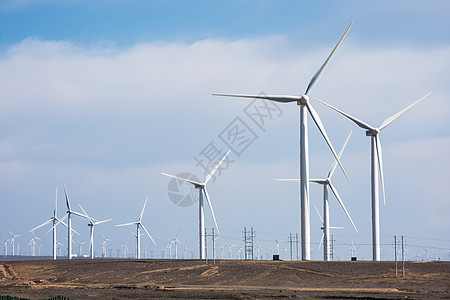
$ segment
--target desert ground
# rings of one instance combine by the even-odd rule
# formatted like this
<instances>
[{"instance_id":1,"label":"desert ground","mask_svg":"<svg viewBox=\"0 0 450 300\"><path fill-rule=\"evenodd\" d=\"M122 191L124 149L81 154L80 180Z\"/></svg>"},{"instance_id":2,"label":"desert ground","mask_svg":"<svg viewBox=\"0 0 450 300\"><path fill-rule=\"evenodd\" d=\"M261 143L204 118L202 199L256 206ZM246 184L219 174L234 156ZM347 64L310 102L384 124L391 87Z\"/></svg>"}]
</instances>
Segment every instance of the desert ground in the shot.
<instances>
[{"instance_id":1,"label":"desert ground","mask_svg":"<svg viewBox=\"0 0 450 300\"><path fill-rule=\"evenodd\" d=\"M318 261L264 261L218 260L214 263L197 260L167 260L145 259L140 260L122 259L75 259L73 260L55 260L0 261L0 295L7 295L38 299L53 297L60 295L75 299L150 299L271 299L275 298L312 299L450 299L450 262L405 262L406 276L402 277L401 263L399 263L399 277L395 278L395 262L339 261L328 262Z\"/></svg>"}]
</instances>

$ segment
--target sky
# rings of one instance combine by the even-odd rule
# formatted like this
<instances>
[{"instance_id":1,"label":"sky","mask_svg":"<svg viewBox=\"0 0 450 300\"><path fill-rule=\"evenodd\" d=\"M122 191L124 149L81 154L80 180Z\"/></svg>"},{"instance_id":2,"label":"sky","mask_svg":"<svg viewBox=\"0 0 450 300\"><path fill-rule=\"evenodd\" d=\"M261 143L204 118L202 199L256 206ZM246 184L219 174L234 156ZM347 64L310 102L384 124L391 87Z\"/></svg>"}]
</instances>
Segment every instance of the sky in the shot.
<instances>
[{"instance_id":1,"label":"sky","mask_svg":"<svg viewBox=\"0 0 450 300\"><path fill-rule=\"evenodd\" d=\"M445 189L450 157L449 81L450 77L450 3L446 1L379 1L372 3L356 1L168 1L0 0L0 235L9 240L9 230L18 235L21 254L29 254L30 230L51 217L57 188L58 217L65 215L63 179L73 208L79 209L80 204L93 218L113 220L95 227L95 254L101 257L103 237L113 240L107 244L112 256L123 256L125 243L132 254L135 250L135 239L128 228L114 225L137 220L147 195L149 199L142 220L158 245L153 245L147 236L142 237L143 256L160 258L167 255L170 239L179 238L178 257L196 257L198 252L198 207L194 192L182 184L179 193L188 202L178 203L176 183L160 173L193 175L202 181L215 163L232 147L229 157L207 186L220 231L216 244L218 257L239 257L244 227L255 229L260 258L269 259L275 252L277 239L282 258L289 259L288 235L300 233L299 191L297 184L274 181L278 178L297 178L299 167L299 119L297 105L211 96L212 93L281 94L300 95L350 23L354 24L329 64L312 95L374 126L429 92L433 93L381 132L387 205L380 204L382 260L393 259L393 235L406 237L407 259L450 259L450 218L450 199ZM334 197L330 194L331 225L346 228L332 230L336 259L350 260L352 241L356 248L358 259L371 259L370 140L358 126L315 100L310 100L321 118L335 148L340 149L349 132L353 131L342 160L350 181L337 169L333 181L357 227L355 231ZM315 125L309 117L310 177L325 177L333 161L333 157ZM320 259L321 222L314 209L322 210L322 188L311 184L311 258ZM73 226L81 235L74 238L79 242L88 242L89 234L86 219L74 218ZM51 254L51 236L45 227L34 232L42 241L41 254ZM205 207L207 232L215 226L209 208ZM58 226L58 241L66 245L67 230ZM235 128L245 128L247 135L237 138L229 134Z\"/></svg>"}]
</instances>

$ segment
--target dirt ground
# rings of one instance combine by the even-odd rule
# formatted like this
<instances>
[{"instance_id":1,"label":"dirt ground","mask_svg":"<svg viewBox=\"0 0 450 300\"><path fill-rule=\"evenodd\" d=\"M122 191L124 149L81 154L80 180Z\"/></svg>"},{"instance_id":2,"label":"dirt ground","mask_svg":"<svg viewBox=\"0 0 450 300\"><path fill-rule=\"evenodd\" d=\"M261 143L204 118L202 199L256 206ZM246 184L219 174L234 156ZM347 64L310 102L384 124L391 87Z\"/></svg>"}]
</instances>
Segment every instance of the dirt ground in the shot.
<instances>
[{"instance_id":1,"label":"dirt ground","mask_svg":"<svg viewBox=\"0 0 450 300\"><path fill-rule=\"evenodd\" d=\"M0 261L0 295L8 295L39 299L62 295L75 299L152 299L265 299L282 298L305 299L450 299L450 262L406 262L406 277L402 277L401 262L399 266L399 277L395 278L394 262L362 262L284 261L259 261L219 260L213 265L211 261L189 260L161 260L145 259L141 260L119 259L75 259L68 260Z\"/></svg>"}]
</instances>

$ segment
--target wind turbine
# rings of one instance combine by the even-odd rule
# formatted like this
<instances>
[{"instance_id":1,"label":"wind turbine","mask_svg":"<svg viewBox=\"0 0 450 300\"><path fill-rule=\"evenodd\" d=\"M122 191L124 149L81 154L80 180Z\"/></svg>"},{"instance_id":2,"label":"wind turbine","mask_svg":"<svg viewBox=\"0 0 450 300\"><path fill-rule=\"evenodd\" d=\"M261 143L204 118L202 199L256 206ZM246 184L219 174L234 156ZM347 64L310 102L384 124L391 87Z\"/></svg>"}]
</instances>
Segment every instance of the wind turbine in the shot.
<instances>
[{"instance_id":1,"label":"wind turbine","mask_svg":"<svg viewBox=\"0 0 450 300\"><path fill-rule=\"evenodd\" d=\"M11 234L11 238L10 242L12 246L12 256L15 256L15 238L17 237L21 237L21 235L14 235L9 229L10 236Z\"/></svg>"},{"instance_id":2,"label":"wind turbine","mask_svg":"<svg viewBox=\"0 0 450 300\"><path fill-rule=\"evenodd\" d=\"M140 259L141 258L140 253L140 236L141 238L140 229L141 227L150 238L155 245L157 244L155 242L145 227L142 223L142 219L146 205L148 200L148 196L147 196L138 221L132 222L129 223L116 225L117 226L124 226L135 225L137 226L136 239L137 239L136 246L136 255L137 259Z\"/></svg>"},{"instance_id":3,"label":"wind turbine","mask_svg":"<svg viewBox=\"0 0 450 300\"><path fill-rule=\"evenodd\" d=\"M67 224L68 232L68 259L72 259L72 245L73 241L72 236L72 232L74 232L80 235L79 233L72 229L71 220L71 216L72 214L77 215L81 217L86 218L86 216L71 209L70 203L67 191L65 184L63 179L63 183L65 195L67 210L67 211L66 215L53 226L54 229L59 223L63 223L64 224L63 222L65 218L68 218L68 226Z\"/></svg>"},{"instance_id":4,"label":"wind turbine","mask_svg":"<svg viewBox=\"0 0 450 300\"><path fill-rule=\"evenodd\" d=\"M89 221L88 225L90 228L90 246L89 244L90 250L90 255L91 259L94 259L94 229L95 225L96 225L107 222L112 220L113 219L109 219L100 221L89 216L88 215L81 205L79 205L85 216Z\"/></svg>"},{"instance_id":5,"label":"wind turbine","mask_svg":"<svg viewBox=\"0 0 450 300\"><path fill-rule=\"evenodd\" d=\"M8 240L4 237L3 236L4 242L4 256L6 257L8 254L8 242L10 242L10 240Z\"/></svg>"},{"instance_id":6,"label":"wind turbine","mask_svg":"<svg viewBox=\"0 0 450 300\"><path fill-rule=\"evenodd\" d=\"M104 258L108 257L107 256L107 244L108 242L112 242L112 240L105 237L104 233L103 235L102 252L103 259Z\"/></svg>"},{"instance_id":7,"label":"wind turbine","mask_svg":"<svg viewBox=\"0 0 450 300\"><path fill-rule=\"evenodd\" d=\"M33 232L39 228L44 226L50 223L52 223L53 233L53 246L52 250L53 260L56 260L57 252L56 227L57 220L59 222L60 222L67 227L68 227L64 222L60 221L57 217L57 198L58 188L56 188L55 199L53 216L47 221L36 227L30 230L29 232Z\"/></svg>"},{"instance_id":8,"label":"wind turbine","mask_svg":"<svg viewBox=\"0 0 450 300\"><path fill-rule=\"evenodd\" d=\"M37 240L41 240L41 239L35 236L34 231L32 231L32 237L30 241L29 242L28 246L30 246L31 252L31 256L36 256L36 245L38 245L39 244L35 241Z\"/></svg>"},{"instance_id":9,"label":"wind turbine","mask_svg":"<svg viewBox=\"0 0 450 300\"><path fill-rule=\"evenodd\" d=\"M80 257L83 257L82 250L82 246L87 242L83 242L77 241L77 242L79 245L79 253Z\"/></svg>"},{"instance_id":10,"label":"wind turbine","mask_svg":"<svg viewBox=\"0 0 450 300\"><path fill-rule=\"evenodd\" d=\"M349 219L357 233L358 231L343 202L340 197L339 193L332 183L331 178L333 175L337 165L337 160L335 160L332 165L330 169L326 178L312 179L308 180L311 182L323 185L323 219L319 216L322 221L323 225L323 237L322 237L324 244L324 260L328 261L331 260L331 255L329 251L330 247L330 237L329 212L328 187L333 193ZM347 138L338 155L340 159L347 144L352 132L350 132ZM299 181L299 179L276 179L279 181ZM321 244L323 242L320 242L319 249Z\"/></svg>"},{"instance_id":11,"label":"wind turbine","mask_svg":"<svg viewBox=\"0 0 450 300\"><path fill-rule=\"evenodd\" d=\"M371 136L371 183L372 205L372 239L373 261L380 261L380 243L379 208L379 193L378 172L381 179L381 183L384 203L385 205L385 193L382 156L382 151L379 133L386 127L411 108L431 94L433 92L430 92L402 110L383 121L379 127L375 127L348 114L316 98L315 99L325 105L346 117L358 125L362 129L366 130L366 136Z\"/></svg>"},{"instance_id":12,"label":"wind turbine","mask_svg":"<svg viewBox=\"0 0 450 300\"><path fill-rule=\"evenodd\" d=\"M346 177L348 178L344 168L339 159L330 141L320 118L318 114L309 101L310 95L320 78L330 59L354 23L352 22L325 61L311 79L304 94L300 96L280 95L255 95L233 94L212 94L216 96L223 96L262 99L285 103L296 102L300 109L300 191L301 213L301 233L302 255L302 260L310 260L310 212L309 189L309 158L307 122L307 113L309 113L332 152L334 156L337 160Z\"/></svg>"},{"instance_id":13,"label":"wind turbine","mask_svg":"<svg viewBox=\"0 0 450 300\"><path fill-rule=\"evenodd\" d=\"M169 244L169 246L171 250L171 245L174 244L175 246L175 259L177 259L177 244L181 245L180 240L179 242L178 236L179 232L178 232L175 237L176 238L174 238L170 240L168 238Z\"/></svg>"},{"instance_id":14,"label":"wind turbine","mask_svg":"<svg viewBox=\"0 0 450 300\"><path fill-rule=\"evenodd\" d=\"M219 163L216 166L206 177L202 183L194 181L190 179L182 178L177 176L171 175L164 173L160 173L163 175L174 178L192 185L197 189L199 189L199 243L200 259L205 259L205 236L204 213L203 194L204 194L210 208L211 212L217 231L219 232L219 230L210 199L208 193L206 189L206 185L211 178L228 155L231 150L229 150Z\"/></svg>"}]
</instances>

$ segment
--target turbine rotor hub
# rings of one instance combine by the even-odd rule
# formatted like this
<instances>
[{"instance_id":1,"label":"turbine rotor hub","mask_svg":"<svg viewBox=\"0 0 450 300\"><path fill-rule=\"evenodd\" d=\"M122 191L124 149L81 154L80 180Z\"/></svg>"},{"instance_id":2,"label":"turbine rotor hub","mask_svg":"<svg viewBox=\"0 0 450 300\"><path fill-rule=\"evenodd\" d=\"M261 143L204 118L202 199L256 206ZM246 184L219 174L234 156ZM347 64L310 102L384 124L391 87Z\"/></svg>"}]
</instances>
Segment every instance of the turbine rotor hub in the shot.
<instances>
[{"instance_id":1,"label":"turbine rotor hub","mask_svg":"<svg viewBox=\"0 0 450 300\"><path fill-rule=\"evenodd\" d=\"M302 95L300 99L297 102L298 105L306 105L306 104L309 100L309 96L305 94L303 95Z\"/></svg>"}]
</instances>

